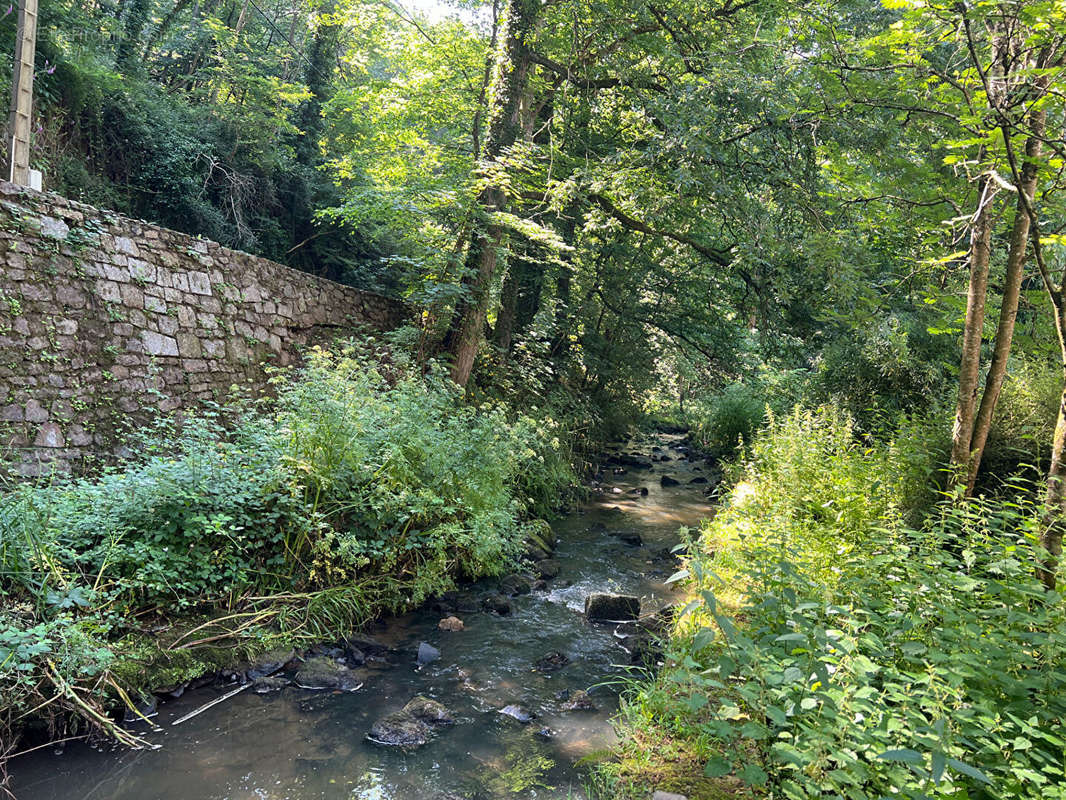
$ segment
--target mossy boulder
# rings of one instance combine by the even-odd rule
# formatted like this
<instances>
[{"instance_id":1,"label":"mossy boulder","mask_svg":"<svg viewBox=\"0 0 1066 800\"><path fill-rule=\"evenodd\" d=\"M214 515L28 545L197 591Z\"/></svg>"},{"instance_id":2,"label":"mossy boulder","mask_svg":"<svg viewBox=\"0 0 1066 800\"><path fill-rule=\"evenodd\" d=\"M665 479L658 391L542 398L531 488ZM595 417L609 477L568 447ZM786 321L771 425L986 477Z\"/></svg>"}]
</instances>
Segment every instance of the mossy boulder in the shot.
<instances>
[{"instance_id":1,"label":"mossy boulder","mask_svg":"<svg viewBox=\"0 0 1066 800\"><path fill-rule=\"evenodd\" d=\"M295 683L302 688L312 690L354 691L363 685L349 669L328 657L318 656L306 660L295 676Z\"/></svg>"},{"instance_id":2,"label":"mossy boulder","mask_svg":"<svg viewBox=\"0 0 1066 800\"><path fill-rule=\"evenodd\" d=\"M453 725L455 721L450 711L440 703L424 696L420 695L412 699L399 711L389 714L375 722L367 735L367 739L376 744L395 747L415 748L428 744L434 729Z\"/></svg>"},{"instance_id":3,"label":"mossy boulder","mask_svg":"<svg viewBox=\"0 0 1066 800\"><path fill-rule=\"evenodd\" d=\"M547 521L537 519L532 521L525 526L525 530L527 545L527 555L534 561L550 558L554 554L557 544L556 535Z\"/></svg>"}]
</instances>

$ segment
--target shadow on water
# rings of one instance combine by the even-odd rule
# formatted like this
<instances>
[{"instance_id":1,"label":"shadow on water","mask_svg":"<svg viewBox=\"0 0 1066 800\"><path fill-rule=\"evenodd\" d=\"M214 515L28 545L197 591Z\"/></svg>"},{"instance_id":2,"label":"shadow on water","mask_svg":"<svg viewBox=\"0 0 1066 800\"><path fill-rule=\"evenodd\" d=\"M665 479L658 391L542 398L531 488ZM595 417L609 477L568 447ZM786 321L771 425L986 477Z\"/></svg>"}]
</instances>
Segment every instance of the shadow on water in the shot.
<instances>
[{"instance_id":1,"label":"shadow on water","mask_svg":"<svg viewBox=\"0 0 1066 800\"><path fill-rule=\"evenodd\" d=\"M351 798L358 800L443 800L450 798L582 798L578 760L615 742L610 717L618 708L611 680L624 673L629 659L610 625L587 624L582 614L586 595L597 591L640 595L645 615L672 603L672 589L663 583L675 566L667 549L677 543L679 526L693 525L710 512L702 477L711 477L704 461L687 461L677 437L661 436L628 443L622 451L656 459L649 470L608 466L591 502L555 523L561 573L546 589L513 599L513 614L461 613L466 629L457 633L437 630L442 613L427 609L386 621L373 635L397 649L392 669L359 671L364 688L352 693L311 692L292 687L265 696L244 692L176 727L171 723L224 691L218 688L198 689L160 707L155 750L123 751L78 744L58 755L46 750L11 763L13 788L19 800L309 800L313 798ZM418 693L440 700L456 715L456 725L439 733L429 744L412 752L374 745L364 738L374 721L398 709ZM596 711L563 711L567 691L590 688ZM571 661L549 675L532 670L533 663L550 651L562 651ZM440 649L441 660L417 668L414 655L423 640ZM529 725L498 713L509 704L522 704L537 716ZM679 480L679 486L661 487L663 474ZM632 544L637 533L644 545Z\"/></svg>"}]
</instances>

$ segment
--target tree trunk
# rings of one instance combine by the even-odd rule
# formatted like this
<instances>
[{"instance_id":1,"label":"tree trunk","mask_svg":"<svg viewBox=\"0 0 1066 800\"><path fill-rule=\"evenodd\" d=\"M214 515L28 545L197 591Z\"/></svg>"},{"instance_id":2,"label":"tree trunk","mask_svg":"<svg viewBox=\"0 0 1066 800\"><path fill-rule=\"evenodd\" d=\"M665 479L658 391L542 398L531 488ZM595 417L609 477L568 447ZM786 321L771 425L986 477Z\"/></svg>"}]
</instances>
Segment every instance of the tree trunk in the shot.
<instances>
[{"instance_id":1,"label":"tree trunk","mask_svg":"<svg viewBox=\"0 0 1066 800\"><path fill-rule=\"evenodd\" d=\"M517 140L521 130L522 98L526 90L531 61L528 41L533 31L540 6L538 0L507 0L491 94L492 102L482 162L478 169L479 177L490 176L493 166ZM463 278L467 294L462 304L452 348L454 358L451 373L452 379L462 387L467 384L482 340L491 288L498 261L498 250L504 244L505 230L492 216L506 207L506 195L500 187L490 184L483 189L478 198L479 209L483 216L483 227L472 240L467 260L467 275Z\"/></svg>"},{"instance_id":2,"label":"tree trunk","mask_svg":"<svg viewBox=\"0 0 1066 800\"><path fill-rule=\"evenodd\" d=\"M518 265L516 260L512 259L503 282L498 313L494 335L497 347L501 352L501 356L505 359L511 349L515 327L516 308L518 303L519 283L517 272Z\"/></svg>"},{"instance_id":3,"label":"tree trunk","mask_svg":"<svg viewBox=\"0 0 1066 800\"><path fill-rule=\"evenodd\" d=\"M970 260L970 273L959 377L959 394L953 429L953 439L950 464L954 470L953 484L966 475L970 457L979 385L980 360L990 257L990 243L993 225L992 202L993 189L989 178L983 176L978 184L978 203L971 235Z\"/></svg>"},{"instance_id":4,"label":"tree trunk","mask_svg":"<svg viewBox=\"0 0 1066 800\"><path fill-rule=\"evenodd\" d=\"M998 400L1005 378L1017 316L1030 230L1030 218L1027 210L1035 197L1038 167L1047 114L1043 110L1034 113L1031 123L1033 134L1026 142L1025 161L1021 171L1016 212L1011 233L1001 309L992 356L972 436L965 496L972 495L978 472Z\"/></svg>"}]
</instances>

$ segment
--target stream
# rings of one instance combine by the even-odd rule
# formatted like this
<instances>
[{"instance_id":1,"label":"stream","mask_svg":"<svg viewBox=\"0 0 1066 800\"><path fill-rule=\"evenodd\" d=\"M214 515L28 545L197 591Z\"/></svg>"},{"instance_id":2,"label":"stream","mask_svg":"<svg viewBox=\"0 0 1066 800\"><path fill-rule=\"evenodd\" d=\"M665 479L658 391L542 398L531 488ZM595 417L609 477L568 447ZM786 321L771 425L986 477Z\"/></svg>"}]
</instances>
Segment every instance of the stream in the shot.
<instances>
[{"instance_id":1,"label":"stream","mask_svg":"<svg viewBox=\"0 0 1066 800\"><path fill-rule=\"evenodd\" d=\"M668 550L678 542L678 528L697 524L711 509L705 490L716 481L712 467L702 460L688 460L681 436L660 434L636 438L609 453L589 501L552 524L558 540L559 576L527 594L511 598L512 614L500 615L480 609L482 598L498 591L499 581L486 581L464 589L449 607L436 604L380 623L366 633L392 649L386 663L352 669L363 687L354 692L314 692L291 686L265 695L245 691L176 726L172 723L233 688L217 684L189 691L159 706L154 722L163 730L146 734L157 749L132 751L97 743L74 742L60 752L50 748L13 760L9 766L14 794L20 800L301 800L343 798L355 800L439 800L517 798L583 799L581 760L616 743L611 717L617 712L619 683L631 661L614 625L587 623L583 613L587 595L606 592L640 596L645 617L677 601L675 590L664 582L677 566ZM455 725L435 731L428 744L413 750L381 746L366 739L373 722L401 708L418 694L437 700L454 715ZM553 672L534 671L533 664L553 650L565 654L570 662ZM596 710L564 711L562 706L574 690L587 690ZM440 651L440 659L419 667L415 657L423 641ZM536 716L525 725L500 711L516 703ZM463 631L438 630L440 620L453 614L464 621Z\"/></svg>"}]
</instances>

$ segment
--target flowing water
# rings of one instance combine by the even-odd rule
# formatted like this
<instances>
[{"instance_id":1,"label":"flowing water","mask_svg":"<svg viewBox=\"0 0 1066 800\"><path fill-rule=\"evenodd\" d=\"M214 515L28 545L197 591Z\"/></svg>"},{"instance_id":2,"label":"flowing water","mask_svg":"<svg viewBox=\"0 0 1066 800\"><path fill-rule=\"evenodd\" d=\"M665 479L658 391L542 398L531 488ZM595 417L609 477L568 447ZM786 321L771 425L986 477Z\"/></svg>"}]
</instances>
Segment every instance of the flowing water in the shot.
<instances>
[{"instance_id":1,"label":"flowing water","mask_svg":"<svg viewBox=\"0 0 1066 800\"><path fill-rule=\"evenodd\" d=\"M615 475L610 467L590 502L554 524L562 572L545 588L513 599L512 615L459 611L466 630L446 633L436 627L443 614L431 607L385 622L370 633L396 649L391 669L358 670L364 687L352 693L313 692L291 687L265 696L246 691L175 727L172 722L226 691L224 686L199 688L161 706L155 721L162 730L148 735L158 749L130 751L72 743L62 754L47 750L13 760L9 768L18 800L301 800L343 798L355 800L446 800L450 798L582 798L580 759L609 747L616 741L610 719L617 710L617 681L630 661L611 625L589 624L583 615L585 597L597 591L640 595L645 616L676 601L674 590L664 582L676 564L664 550L677 543L680 526L693 525L710 512L704 485L689 485L709 468L702 462L688 462L676 436L630 442L623 450L665 459L648 468ZM439 700L456 715L457 725L440 731L429 744L412 751L378 746L364 738L374 721L398 709L419 693ZM561 711L563 692L589 688L596 711ZM552 650L567 654L571 663L550 675L532 671L533 662ZM414 655L423 640L440 649L441 659L418 668ZM509 704L521 704L537 716L524 725L498 712ZM640 533L643 547L624 542L618 533ZM471 601L493 588L488 584L470 589ZM663 474L678 479L680 486L661 487ZM647 496L630 491L647 487Z\"/></svg>"}]
</instances>

